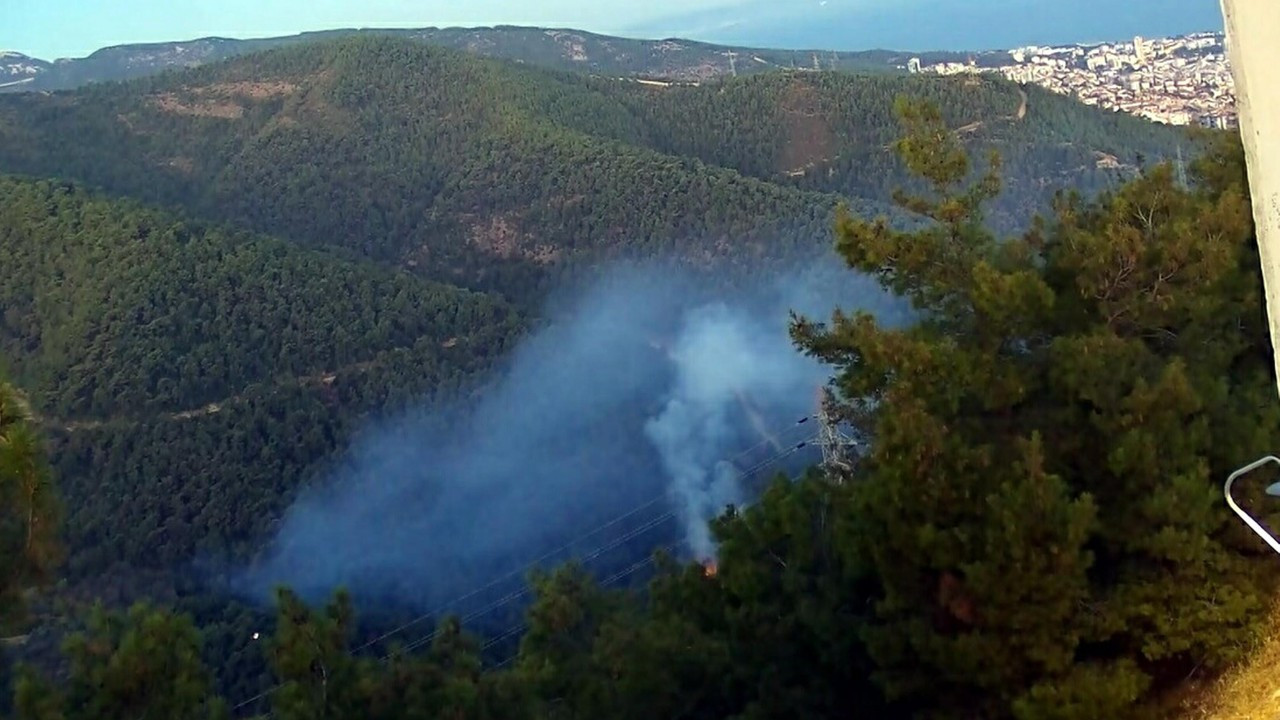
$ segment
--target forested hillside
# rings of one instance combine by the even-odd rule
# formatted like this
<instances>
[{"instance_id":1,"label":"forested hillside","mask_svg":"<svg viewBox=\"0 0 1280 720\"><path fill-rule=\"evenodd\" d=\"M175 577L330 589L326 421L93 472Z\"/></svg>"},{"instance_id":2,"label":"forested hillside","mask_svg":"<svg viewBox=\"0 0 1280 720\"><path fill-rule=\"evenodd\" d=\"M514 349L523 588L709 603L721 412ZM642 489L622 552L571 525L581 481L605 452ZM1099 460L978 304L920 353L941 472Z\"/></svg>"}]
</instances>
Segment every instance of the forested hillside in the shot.
<instances>
[{"instance_id":1,"label":"forested hillside","mask_svg":"<svg viewBox=\"0 0 1280 720\"><path fill-rule=\"evenodd\" d=\"M368 37L281 49L179 74L61 94L0 97L0 170L39 176L60 176L300 243L336 247L409 268L426 277L494 291L520 301L534 300L568 270L613 256L677 255L700 264L745 265L818 248L839 199L872 213L885 206L895 179L888 146L894 130L889 106L899 92L933 98L976 148L997 146L1011 158L1009 194L999 205L1006 214L1044 206L1055 187L1096 188L1120 176L1117 163L1172 153L1178 134L1037 92L1025 105L1016 86L985 80L931 80L826 74L776 74L693 88L664 88L532 69L393 39Z\"/></svg>"},{"instance_id":2,"label":"forested hillside","mask_svg":"<svg viewBox=\"0 0 1280 720\"><path fill-rule=\"evenodd\" d=\"M523 320L502 300L246 233L228 231L127 202L104 200L70 184L0 178L1 353L56 443L55 463L67 496L73 572L100 570L118 561L160 569L191 558L197 550L222 554L250 543L278 514L309 468L341 446L361 413L398 407L423 394L459 390L506 352Z\"/></svg>"},{"instance_id":3,"label":"forested hillside","mask_svg":"<svg viewBox=\"0 0 1280 720\"><path fill-rule=\"evenodd\" d=\"M124 80L188 68L274 48L361 35L393 37L546 68L613 76L629 76L696 81L731 75L764 73L786 68L896 72L915 54L927 62L966 59L961 53L912 53L877 50L856 52L799 51L719 46L696 41L675 39L651 40L615 37L568 29L501 26L491 28L341 29L270 38L238 39L214 37L185 41L124 45L103 48L85 57L51 63L16 53L0 54L0 77L10 81L0 84L0 92L47 91L73 89L89 83Z\"/></svg>"},{"instance_id":4,"label":"forested hillside","mask_svg":"<svg viewBox=\"0 0 1280 720\"><path fill-rule=\"evenodd\" d=\"M0 97L0 171L58 177L177 211L177 215L97 198L66 184L4 181L1 352L61 444L55 460L73 499L73 569L92 574L120 561L158 568L204 551L246 553L304 476L344 443L357 414L428 391L446 392L502 354L519 322L502 299L535 313L551 288L614 257L662 258L710 270L716 282L731 284L739 271L759 275L827 245L833 208L842 200L858 212L881 212L900 169L892 162L893 98L903 92L932 97L967 142L1011 155L1006 214L1041 206L1055 187L1094 187L1117 174L1098 167L1093 153L1160 155L1177 137L1170 131L1035 93L1025 107L1018 87L999 82L780 73L698 87L657 88L620 80L554 73L395 39L366 37L280 49L172 75L61 93Z\"/></svg>"},{"instance_id":5,"label":"forested hillside","mask_svg":"<svg viewBox=\"0 0 1280 720\"><path fill-rule=\"evenodd\" d=\"M405 42L378 39L291 48L165 80L95 88L67 96L6 98L6 136L0 140L0 168L20 173L68 177L310 245L334 246L417 270L428 277L451 279L529 298L562 266L618 254L710 256L737 262L784 252L779 243L807 243L824 228L836 199L800 193L696 162L590 136L553 123L528 107L550 96L591 114L607 107L608 99L589 91L571 92L579 82ZM65 143L69 133L84 142Z\"/></svg>"},{"instance_id":6,"label":"forested hillside","mask_svg":"<svg viewBox=\"0 0 1280 720\"><path fill-rule=\"evenodd\" d=\"M1191 187L1155 160L1200 151L1181 133L996 80L778 72L682 87L551 71L393 38L368 36L296 45L175 73L61 92L0 95L0 369L23 393L0 394L0 421L21 396L29 443L18 472L0 466L5 491L55 477L64 503L62 584L38 600L26 656L48 664L55 639L81 623L86 600L165 599L196 613L212 678L195 662L200 634L165 611L97 621L57 671L71 683L58 690L27 677L16 696L23 718L89 717L94 702L174 717L218 695L284 716L629 717L949 717L975 706L991 717L1086 718L1095 699L1122 717L1191 673L1236 659L1274 578L1248 559L1254 548L1212 511L1210 476L1260 448L1277 421L1258 398L1268 383L1239 154L1219 148L1195 165ZM931 319L901 333L850 314L829 329L804 322L794 330L801 347L838 369L845 417L876 444L852 483L780 483L754 508L723 519L718 572L669 569L646 597L610 593L572 572L542 580L532 613L508 634L475 643L448 624L429 656L383 664L349 657L344 637L376 634L386 623L358 627L344 601L315 616L284 594L272 651L255 639L263 618L208 588L264 547L291 502L373 418L425 401L433 408L487 383L556 290L623 257L674 263L721 287L755 283L829 246L835 220L844 259ZM131 660L174 646L190 682L155 701L129 696ZM906 94L936 104L938 116L906 106L915 144L901 145L894 100ZM1002 185L956 159L960 150L1003 157ZM53 550L7 576L29 584L45 578ZM912 148L934 148L954 176L932 178ZM21 543L29 518L0 518L0 541ZM1115 191L1096 200L1048 201L1060 189ZM36 432L47 438L51 474L34 471ZM310 675L317 662L335 671L332 696ZM1024 510L1045 521L1044 535L1017 521ZM286 691L253 699L271 685L269 664ZM1022 238L1038 210L1049 222ZM899 184L935 199L894 195ZM4 585L0 601L26 596Z\"/></svg>"},{"instance_id":7,"label":"forested hillside","mask_svg":"<svg viewBox=\"0 0 1280 720\"><path fill-rule=\"evenodd\" d=\"M949 127L976 153L996 148L1005 162L1005 185L993 208L1002 227L1013 228L1044 205L1054 189L1068 186L1090 193L1114 186L1141 164L1171 159L1180 144L1191 150L1185 132L1118 113L1102 112L1034 86L1021 87L989 77L868 76L837 73L771 74L724 82L721 86L674 87L617 94L629 110L643 120L645 143L663 152L696 157L702 161L796 188L889 202L895 189L911 181L889 150L897 131L892 112L893 100L901 95L924 98L939 106Z\"/></svg>"},{"instance_id":8,"label":"forested hillside","mask_svg":"<svg viewBox=\"0 0 1280 720\"><path fill-rule=\"evenodd\" d=\"M797 349L832 366L833 411L869 441L851 464L778 479L754 505L727 510L714 524L716 564L679 566L662 554L627 568L659 570L645 593L627 592L572 567L531 577L535 600L522 620L502 633L476 638L456 619L444 619L433 633L408 623L371 639L346 592L317 609L281 589L271 624L232 607L193 603L206 628L165 606L93 613L65 643L61 673L24 668L15 673L13 710L21 720L117 717L472 718L967 718L1079 720L1156 717L1190 678L1210 678L1248 655L1264 628L1277 585L1274 555L1221 507L1220 478L1244 458L1258 457L1280 431L1257 250L1240 146L1224 138L1194 164L1186 184L1164 165L1094 199L1064 198L1034 231L1005 240L982 225L982 206L1000 191L999 173L971 164L939 112L925 103L898 103L906 137L894 147L927 189L898 196L900 207L929 221L907 228L844 213L836 226L836 246L847 264L922 312L915 324L887 325L856 306L823 321L795 315L789 329ZM229 242L268 269L312 261L324 270L309 279L379 274L371 299L326 310L362 328L396 273L186 221L55 183L5 180L14 240L29 238L26 255L78 239L90 248L137 245L143 227L160 260L189 244L212 276L254 289L253 273L222 266L199 247ZM47 584L58 548L53 537L29 531L57 523L35 420L16 391L0 385L0 545L17 571L0 574L0 596L22 610L25 590ZM140 486L137 465L182 443L146 430L117 436L81 456L89 473L114 462L102 452L140 441L148 448L122 468L127 480L96 497L67 482L72 560L90 550L82 528L122 510L136 489L189 499L185 480ZM228 513L271 507L249 492L242 508L223 509L221 484L191 506L151 506L163 528L144 515L128 564L155 562L198 507ZM406 278L396 308L459 307L455 319L507 318L492 300ZM227 457L243 456L246 436L265 432L283 409L267 401L219 432L233 438ZM434 354L454 327L440 316L404 329ZM231 307L186 277L215 318ZM217 460L196 454L174 458L171 473ZM1240 497L1256 504L1264 486L1255 484ZM98 526L97 542L128 530ZM58 261L28 261L58 276ZM325 307L326 294L293 298ZM255 462L270 468L276 456L260 452ZM98 508L77 519L78 504Z\"/></svg>"}]
</instances>

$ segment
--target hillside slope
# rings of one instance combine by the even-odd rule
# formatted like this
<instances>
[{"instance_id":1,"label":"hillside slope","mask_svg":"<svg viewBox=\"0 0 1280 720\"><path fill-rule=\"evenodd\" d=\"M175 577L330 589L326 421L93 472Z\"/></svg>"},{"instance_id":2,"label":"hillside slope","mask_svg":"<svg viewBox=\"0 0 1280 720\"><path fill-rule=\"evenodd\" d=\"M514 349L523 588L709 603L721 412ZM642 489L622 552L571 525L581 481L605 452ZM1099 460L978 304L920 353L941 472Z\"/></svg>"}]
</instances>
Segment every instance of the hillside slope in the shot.
<instances>
[{"instance_id":1,"label":"hillside slope","mask_svg":"<svg viewBox=\"0 0 1280 720\"><path fill-rule=\"evenodd\" d=\"M140 576L171 592L193 566L241 561L259 550L298 491L343 450L370 416L470 388L509 350L538 301L570 274L597 272L612 257L665 257L686 266L762 271L831 243L830 210L842 199L864 212L879 212L897 173L887 150L897 131L889 110L898 94L920 94L941 104L950 128L977 148L996 148L1011 160L1004 214L1041 203L1055 187L1101 187L1139 152L1154 158L1175 148L1179 135L997 82L786 73L691 87L673 87L541 70L394 39L367 37L289 47L169 75L54 94L15 94L0 98L0 171L38 177L0 179L0 353L7 372L34 395L68 507L69 585L89 596L129 600L152 592ZM243 617L223 625L223 658L260 658ZM258 693L237 666L238 699ZM805 663L788 656L783 666L813 682ZM842 652L832 667L861 678ZM746 647L769 650L771 629ZM797 565L792 570L806 584L819 576ZM750 551L774 573L775 559Z\"/></svg>"},{"instance_id":2,"label":"hillside slope","mask_svg":"<svg viewBox=\"0 0 1280 720\"><path fill-rule=\"evenodd\" d=\"M162 567L190 558L196 550L225 552L265 530L311 467L342 445L362 412L395 406L426 393L459 388L506 351L522 322L505 303L457 288L420 281L404 273L304 250L283 242L226 231L125 202L106 200L65 184L0 178L0 351L9 373L25 387L57 444L56 461L69 508L73 572L101 571L112 561Z\"/></svg>"},{"instance_id":3,"label":"hillside slope","mask_svg":"<svg viewBox=\"0 0 1280 720\"><path fill-rule=\"evenodd\" d=\"M1168 152L1179 136L1045 95L1023 105L1017 88L1007 83L811 74L777 74L694 88L667 88L539 70L379 36L279 49L173 75L52 95L13 95L0 98L0 171L67 178L306 244L338 247L441 279L526 300L537 298L563 273L609 257L675 255L698 264L747 264L826 246L832 209L842 198L864 212L882 212L895 176L887 147L896 131L890 109L898 94L920 94L937 101L976 145L996 147L1012 157L1007 211L1043 203L1056 186L1095 187L1115 174L1104 159Z\"/></svg>"},{"instance_id":4,"label":"hillside slope","mask_svg":"<svg viewBox=\"0 0 1280 720\"><path fill-rule=\"evenodd\" d=\"M171 75L62 93L0 97L0 171L67 179L177 211L171 213L103 200L60 182L4 181L0 351L64 442L58 459L83 515L76 524L83 572L121 561L161 567L203 549L247 548L298 482L346 439L359 414L414 395L455 387L502 353L521 321L498 296L533 310L554 286L616 257L669 258L687 267L763 272L830 244L830 212L842 199L863 212L880 212L891 177L892 102L902 93L932 97L972 142L1029 158L1009 170L1015 186L1086 186L1100 169L1075 167L1089 153L1158 152L1172 136L1069 103L1033 97L1025 109L1017 88L1003 83L780 73L698 88L669 88L541 70L392 39L360 38L281 49ZM197 523L176 479L190 472L189 485L253 511L200 521L202 530L157 530L172 522ZM1027 190L1006 199L1011 210L1044 197Z\"/></svg>"},{"instance_id":5,"label":"hillside slope","mask_svg":"<svg viewBox=\"0 0 1280 720\"><path fill-rule=\"evenodd\" d=\"M1275 604L1269 609L1265 632L1256 639L1245 660L1224 673L1192 678L1168 697L1160 708L1161 715L1179 720L1272 720L1280 715L1280 604Z\"/></svg>"},{"instance_id":6,"label":"hillside slope","mask_svg":"<svg viewBox=\"0 0 1280 720\"><path fill-rule=\"evenodd\" d=\"M625 109L571 75L554 75L402 41L368 38L269 52L167 78L89 88L69 95L5 97L0 105L0 170L31 175L65 177L307 244L343 247L368 257L418 268L425 274L522 296L560 267L622 254L657 255L674 251L698 260L782 254L784 244L824 242L835 197L784 188L725 169L592 135L559 124L537 110L544 103L562 103L606 123L626 119Z\"/></svg>"},{"instance_id":7,"label":"hillside slope","mask_svg":"<svg viewBox=\"0 0 1280 720\"><path fill-rule=\"evenodd\" d=\"M20 53L9 51L0 51L0 92L21 90L23 86L29 85L46 76L49 71L53 69L53 64Z\"/></svg>"},{"instance_id":8,"label":"hillside slope","mask_svg":"<svg viewBox=\"0 0 1280 720\"><path fill-rule=\"evenodd\" d=\"M941 108L948 123L978 155L996 149L1004 160L1006 186L997 208L1006 217L1025 217L1040 208L1055 189L1069 187L1089 193L1111 186L1134 171L1136 164L1171 159L1179 145L1190 146L1186 132L1117 113L1102 111L1035 87L1024 88L992 77L871 76L836 73L771 73L712 85L657 87L600 80L593 85L625 107L634 119L605 127L596 116L571 117L560 113L561 122L588 132L601 132L669 154L687 156L785 186L885 202L908 179L889 149L900 133L893 114L894 99L902 94L929 99Z\"/></svg>"},{"instance_id":9,"label":"hillside slope","mask_svg":"<svg viewBox=\"0 0 1280 720\"><path fill-rule=\"evenodd\" d=\"M894 72L916 54L880 50L856 52L800 51L725 46L680 39L639 39L615 37L568 29L501 26L489 28L353 29L310 32L273 38L239 39L214 37L185 41L122 45L103 48L86 57L48 62L16 53L0 56L0 78L9 73L29 81L8 87L0 81L0 91L46 91L72 89L89 83L124 80L207 64L246 54L303 43L363 35L374 35L406 39L430 45L515 61L551 69L586 72L614 76L632 76L694 81L732 75L746 75L793 67L828 70ZM928 53L922 56L932 61L952 58L949 53Z\"/></svg>"}]
</instances>

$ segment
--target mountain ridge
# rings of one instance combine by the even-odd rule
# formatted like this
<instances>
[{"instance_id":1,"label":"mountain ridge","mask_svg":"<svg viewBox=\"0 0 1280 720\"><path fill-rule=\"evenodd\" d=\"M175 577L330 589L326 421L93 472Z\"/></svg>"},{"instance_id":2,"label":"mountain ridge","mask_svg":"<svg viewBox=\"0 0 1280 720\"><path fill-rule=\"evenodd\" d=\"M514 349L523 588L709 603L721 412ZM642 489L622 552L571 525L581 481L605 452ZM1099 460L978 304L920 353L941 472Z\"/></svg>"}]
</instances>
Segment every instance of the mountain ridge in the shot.
<instances>
[{"instance_id":1,"label":"mountain ridge","mask_svg":"<svg viewBox=\"0 0 1280 720\"><path fill-rule=\"evenodd\" d=\"M915 55L938 61L962 56L951 52L910 53L883 49L835 52L816 48L803 51L723 45L679 38L645 39L619 37L566 28L497 25L477 28L447 27L321 30L276 37L242 39L212 36L187 40L115 45L102 48L82 58L63 58L52 62L29 58L42 64L34 79L21 87L0 87L0 91L48 91L72 89L88 83L126 79L212 62L267 49L349 36L376 35L407 38L430 44L557 69L583 70L600 74L692 81L794 67L869 72L895 72ZM8 66L0 56L0 78Z\"/></svg>"},{"instance_id":2,"label":"mountain ridge","mask_svg":"<svg viewBox=\"0 0 1280 720\"><path fill-rule=\"evenodd\" d=\"M0 96L0 171L67 178L301 242L344 245L359 254L443 275L433 279L480 283L478 290L526 285L509 272L545 275L545 271L625 248L677 247L688 254L724 259L764 252L789 238L825 235L832 209L842 200L872 214L886 212L901 174L888 151L896 133L893 99L902 94L931 97L975 148L999 148L1010 162L1005 212L1043 206L1052 186L1101 187L1138 152L1152 158L1173 156L1179 132L995 79L817 73L768 73L701 85L646 85L503 61L397 38L365 36L277 48L187 70L60 94L23 93Z\"/></svg>"},{"instance_id":3,"label":"mountain ridge","mask_svg":"<svg viewBox=\"0 0 1280 720\"><path fill-rule=\"evenodd\" d=\"M246 555L300 483L345 443L360 414L448 386L493 360L526 316L536 317L550 292L620 259L664 260L728 283L748 283L829 248L834 209L842 202L861 215L892 215L887 202L901 174L889 151L898 130L892 104L902 94L931 99L973 150L999 149L1010 161L1004 216L1043 204L1056 187L1103 188L1118 172L1094 156L1104 152L1118 167L1138 152L1154 158L1171 152L1181 133L995 79L814 73L770 73L696 85L649 85L492 59L399 38L366 36L278 48L186 70L61 92L0 95L0 173L37 178L38 189L10 183L12 228L27 228L21 264L1 265L0 345L58 433L60 469L83 509L76 574L103 574L114 562L154 568L188 560L202 548ZM206 461L192 481L205 496L220 498L223 530L207 516L162 528L166 489L191 457ZM377 310L418 306L452 317L458 307L478 308L440 332L400 331L404 314ZM55 226L38 214L68 181L71 204ZM349 304L303 288L330 278L355 278L332 292L353 298ZM74 218L85 203L143 223ZM333 353L295 357L310 337ZM237 348L235 364L219 364L217 347ZM109 485L112 515L93 492ZM162 553L146 537L167 532ZM106 458L100 476L88 472L96 458ZM468 343L469 328L488 340Z\"/></svg>"},{"instance_id":4,"label":"mountain ridge","mask_svg":"<svg viewBox=\"0 0 1280 720\"><path fill-rule=\"evenodd\" d=\"M445 405L469 403L521 349L528 332L559 322L545 301L577 280L605 275L617 259L663 260L693 274L707 294L777 281L790 260L831 248L833 209L845 203L856 217L893 216L886 202L905 178L891 151L901 132L893 107L903 96L934 102L941 116L938 137L957 137L976 158L993 149L1004 156L1006 189L992 210L1000 221L1027 217L1058 189L1093 193L1137 172L1142 160L1172 156L1187 135L996 78L787 71L703 82L641 82L485 57L404 38L369 35L275 48L171 72L61 91L0 95L0 354L43 418L68 516L68 581L52 597L179 598L206 627L222 693L238 707L264 697L259 636L268 622L226 599L228 571L263 555L293 500L359 465L360 433L395 424L390 443L417 446L454 421ZM665 323L639 321L650 304L643 295L601 315L602 326L639 328L634 349L592 332L585 342L637 358L681 355ZM569 363L559 339L544 346L578 394L600 404L586 381L597 367L632 376L630 362ZM464 484L471 474L416 459L382 465L366 475L372 483L415 475ZM632 425L575 414L575 423L633 437L661 403L648 391ZM53 647L68 615L61 604L49 612L26 651ZM818 289L812 278L797 281L820 309L867 307ZM500 440L528 434L497 420L462 426ZM871 677L843 654L829 666L842 677ZM735 546L774 573L764 537L761 545ZM784 651L779 667L814 682L807 666ZM744 646L772 651L769 638L795 635L786 626ZM802 538L818 516L787 511ZM427 424L393 422L399 412L415 406ZM547 427L560 424L529 401L529 418ZM410 532L410 553L441 552ZM394 607L370 628L402 626ZM594 461L566 466L564 474L590 474ZM805 648L831 646L818 626ZM631 536L627 550L647 554L649 541ZM715 360L751 355L726 344ZM513 482L541 486L532 473L515 472ZM840 609L822 627L849 627ZM572 446L604 447L575 431ZM816 576L794 562L795 575L807 584ZM537 383L537 396L568 395ZM650 296L677 294L657 282Z\"/></svg>"}]
</instances>

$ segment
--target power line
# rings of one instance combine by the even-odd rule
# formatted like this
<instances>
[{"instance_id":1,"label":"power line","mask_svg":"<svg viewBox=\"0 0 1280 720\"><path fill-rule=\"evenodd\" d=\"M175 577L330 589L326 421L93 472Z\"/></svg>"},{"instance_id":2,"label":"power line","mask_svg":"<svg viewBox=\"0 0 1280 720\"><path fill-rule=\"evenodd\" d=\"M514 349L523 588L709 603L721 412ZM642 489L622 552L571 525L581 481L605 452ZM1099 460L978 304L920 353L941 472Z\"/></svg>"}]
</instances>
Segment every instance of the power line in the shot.
<instances>
[{"instance_id":1,"label":"power line","mask_svg":"<svg viewBox=\"0 0 1280 720\"><path fill-rule=\"evenodd\" d=\"M582 558L578 561L585 564L645 533L661 525L675 516L674 511L668 511L638 527ZM471 613L462 619L464 623L474 620L493 610L532 592L526 584L521 590L514 592L482 609ZM440 633L438 628L426 636L405 646L405 651L410 651L431 641ZM391 655L383 657L384 661Z\"/></svg>"},{"instance_id":2,"label":"power line","mask_svg":"<svg viewBox=\"0 0 1280 720\"><path fill-rule=\"evenodd\" d=\"M652 499L543 555L536 559L497 578L482 586L416 617L356 648L352 654L362 651L432 617L437 617L449 607L463 602L512 578L527 572L554 556L571 548L583 540L599 533L665 500L668 494L664 491ZM580 561L587 562L674 517L675 511L670 511L625 534L620 538L598 549ZM764 432L764 439L730 458L730 462L744 458L766 446L777 443L775 435L791 432L818 416L808 415L770 435ZM811 441L806 441L755 465L741 476L746 481L755 474L804 447ZM506 596L478 611L470 613L463 621L472 620L527 594L530 590L527 586ZM277 684L234 706L231 711L237 711L268 696L283 687L283 682ZM410 644L406 649L417 648L434 638L438 630ZM636 567L625 573L635 572ZM384 662L391 656L381 658Z\"/></svg>"},{"instance_id":3,"label":"power line","mask_svg":"<svg viewBox=\"0 0 1280 720\"><path fill-rule=\"evenodd\" d=\"M607 587L618 581L635 573L653 563L658 551L672 551L679 543L672 543L656 550L643 560L638 561L627 568L613 575L599 583L600 587ZM484 643L481 648L482 652L527 629L527 623L522 622L507 629L501 634ZM502 668L514 660L520 654L518 649L494 668Z\"/></svg>"},{"instance_id":4,"label":"power line","mask_svg":"<svg viewBox=\"0 0 1280 720\"><path fill-rule=\"evenodd\" d=\"M438 616L450 607L463 602L503 582L526 572L575 545L583 540L599 533L661 502L665 497L660 495L625 513L606 522L600 526L544 554L536 559L497 578L483 586L445 603L428 612L414 618L392 630L388 631L358 647L353 651L358 653L430 618Z\"/></svg>"},{"instance_id":5,"label":"power line","mask_svg":"<svg viewBox=\"0 0 1280 720\"><path fill-rule=\"evenodd\" d=\"M816 436L796 444L776 455L760 462L743 473L742 479L746 480L770 466L775 464L779 461L807 447L817 439Z\"/></svg>"},{"instance_id":6,"label":"power line","mask_svg":"<svg viewBox=\"0 0 1280 720\"><path fill-rule=\"evenodd\" d=\"M675 517L677 511L668 511L578 560L583 564L588 563L608 551L616 548ZM742 475L741 480L747 480L783 459L810 445L816 438L798 443L790 448L758 464ZM525 587L500 599L477 611L472 612L462 619L463 623L472 621L531 592L531 588ZM431 641L439 632L438 628L422 638L406 645L405 651L411 651ZM605 583L611 582L614 578L610 577Z\"/></svg>"},{"instance_id":7,"label":"power line","mask_svg":"<svg viewBox=\"0 0 1280 720\"><path fill-rule=\"evenodd\" d=\"M588 562L608 551L617 547L672 518L676 513L669 511L662 515L627 533L582 559L582 562ZM498 600L479 610L474 611L461 619L462 625L531 592L531 588L525 587ZM653 555L600 582L600 587L606 587L634 573L653 562ZM482 646L482 651L525 629L527 623L523 622L506 630L502 634L491 639ZM233 712L270 695L283 687L283 682L276 685L234 706ZM408 644L404 648L405 654L431 642L441 631L437 629L431 633ZM389 653L380 659L384 663L394 657L396 653ZM679 543L672 543L660 549L672 550Z\"/></svg>"},{"instance_id":8,"label":"power line","mask_svg":"<svg viewBox=\"0 0 1280 720\"><path fill-rule=\"evenodd\" d=\"M669 512L628 533L596 551L581 561L587 562L674 517L674 512ZM462 624L475 619L530 592L528 586L462 618ZM601 587L606 587L642 569L654 561L655 552L650 556L607 578L599 583ZM488 640L481 648L481 652L526 629L528 623L522 622L507 629L503 633ZM237 711L250 704L267 697L283 687L283 683L279 683L257 695L234 706L233 711ZM410 652L432 641L439 633L439 629L405 646L404 652ZM659 549L669 551L675 548L679 543L672 543ZM394 657L394 652L380 658L384 663ZM501 667L510 662L514 654L497 667Z\"/></svg>"},{"instance_id":9,"label":"power line","mask_svg":"<svg viewBox=\"0 0 1280 720\"><path fill-rule=\"evenodd\" d=\"M264 699L275 692L284 685L280 683L265 690L247 700L243 701L232 708L232 712L236 712L245 707L260 700ZM270 717L270 712L267 716Z\"/></svg>"},{"instance_id":10,"label":"power line","mask_svg":"<svg viewBox=\"0 0 1280 720\"><path fill-rule=\"evenodd\" d=\"M450 607L463 602L510 579L524 574L555 556L571 548L584 540L608 529L643 511L667 499L667 493L664 491L634 509L610 520L596 528L572 539L562 545L474 590L436 607L431 611L422 614L356 648L353 652L358 653L430 618L437 617ZM731 457L730 462L744 458L773 443L773 438L767 436L761 441ZM789 426L778 430L776 434L788 433L817 416L805 416ZM758 465L743 475L744 479L757 472ZM768 463L776 462L776 459L769 459Z\"/></svg>"}]
</instances>

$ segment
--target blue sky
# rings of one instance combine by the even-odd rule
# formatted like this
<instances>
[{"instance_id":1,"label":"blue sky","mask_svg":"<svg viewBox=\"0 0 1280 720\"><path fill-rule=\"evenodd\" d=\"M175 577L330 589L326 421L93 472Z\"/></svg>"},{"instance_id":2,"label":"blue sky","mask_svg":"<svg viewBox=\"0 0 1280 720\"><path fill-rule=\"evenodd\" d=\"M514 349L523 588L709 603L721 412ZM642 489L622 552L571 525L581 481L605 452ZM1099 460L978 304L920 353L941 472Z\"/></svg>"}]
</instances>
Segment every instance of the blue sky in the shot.
<instances>
[{"instance_id":1,"label":"blue sky","mask_svg":"<svg viewBox=\"0 0 1280 720\"><path fill-rule=\"evenodd\" d=\"M706 39L716 42L786 48L940 50L1006 49L1031 44L1082 43L1130 38L1136 35L1154 37L1223 29L1219 0L828 0L824 2L747 0L728 12L692 8L681 16L667 17L641 30Z\"/></svg>"},{"instance_id":2,"label":"blue sky","mask_svg":"<svg viewBox=\"0 0 1280 720\"><path fill-rule=\"evenodd\" d=\"M205 36L252 37L293 34L305 30L352 27L413 27L484 24L557 25L618 32L685 11L712 11L742 4L740 0L648 0L639 3L593 0L0 0L0 48L21 51L40 58L79 57L107 45L196 38Z\"/></svg>"},{"instance_id":3,"label":"blue sky","mask_svg":"<svg viewBox=\"0 0 1280 720\"><path fill-rule=\"evenodd\" d=\"M52 0L0 0L0 47L44 58L80 57L106 45L188 39L207 36L260 37L340 27L407 27L508 24L570 27L624 35L659 37L681 36L711 41L780 47L942 49L1001 47L1030 43L1100 40L1142 34L1150 36L1222 27L1217 0L652 0L621 2L614 0Z\"/></svg>"}]
</instances>

